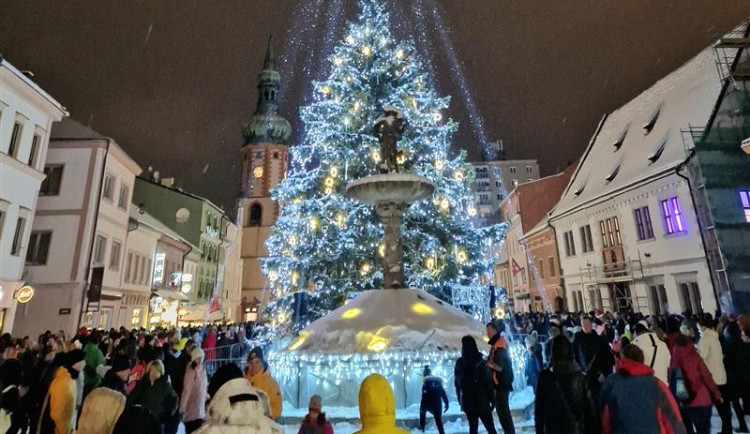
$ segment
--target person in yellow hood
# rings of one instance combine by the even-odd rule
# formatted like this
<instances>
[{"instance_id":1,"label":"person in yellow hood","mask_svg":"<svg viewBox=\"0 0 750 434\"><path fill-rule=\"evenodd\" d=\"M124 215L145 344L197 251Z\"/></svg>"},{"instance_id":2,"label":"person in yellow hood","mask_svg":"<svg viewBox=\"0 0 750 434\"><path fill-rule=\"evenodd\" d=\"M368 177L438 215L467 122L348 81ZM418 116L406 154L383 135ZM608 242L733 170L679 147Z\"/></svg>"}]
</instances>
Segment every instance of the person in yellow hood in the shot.
<instances>
[{"instance_id":1,"label":"person in yellow hood","mask_svg":"<svg viewBox=\"0 0 750 434\"><path fill-rule=\"evenodd\" d=\"M395 401L393 393L389 383L384 377L378 374L370 374L363 382L360 388L359 395L359 405L360 417L362 424L362 429L353 434L407 434L410 432L396 427Z\"/></svg>"},{"instance_id":2,"label":"person in yellow hood","mask_svg":"<svg viewBox=\"0 0 750 434\"><path fill-rule=\"evenodd\" d=\"M271 375L270 370L264 360L262 350L259 346L252 349L248 356L245 378L249 381L253 387L260 390L265 393L268 397L270 405L270 418L275 420L281 415L282 409L282 398L279 386L275 379Z\"/></svg>"}]
</instances>

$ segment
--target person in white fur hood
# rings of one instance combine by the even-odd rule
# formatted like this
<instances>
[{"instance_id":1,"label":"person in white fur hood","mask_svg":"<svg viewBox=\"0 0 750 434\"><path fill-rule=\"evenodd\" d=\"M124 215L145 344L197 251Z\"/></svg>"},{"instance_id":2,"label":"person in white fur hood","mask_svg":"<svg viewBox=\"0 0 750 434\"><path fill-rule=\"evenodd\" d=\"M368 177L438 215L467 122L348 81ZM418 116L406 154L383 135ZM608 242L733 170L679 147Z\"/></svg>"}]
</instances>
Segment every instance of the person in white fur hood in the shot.
<instances>
[{"instance_id":1,"label":"person in white fur hood","mask_svg":"<svg viewBox=\"0 0 750 434\"><path fill-rule=\"evenodd\" d=\"M206 415L205 424L194 434L284 434L283 429L264 414L263 395L251 386L248 380L244 378L236 378L227 382L219 388L215 396L211 400Z\"/></svg>"}]
</instances>

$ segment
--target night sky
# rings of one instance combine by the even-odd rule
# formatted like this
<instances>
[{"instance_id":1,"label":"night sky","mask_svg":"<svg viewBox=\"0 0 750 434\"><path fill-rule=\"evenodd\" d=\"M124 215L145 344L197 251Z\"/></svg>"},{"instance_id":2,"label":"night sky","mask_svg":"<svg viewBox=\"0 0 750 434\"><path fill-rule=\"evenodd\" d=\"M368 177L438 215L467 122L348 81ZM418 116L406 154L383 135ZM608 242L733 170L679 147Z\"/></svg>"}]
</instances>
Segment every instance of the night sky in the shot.
<instances>
[{"instance_id":1,"label":"night sky","mask_svg":"<svg viewBox=\"0 0 750 434\"><path fill-rule=\"evenodd\" d=\"M18 68L34 72L34 80L67 108L73 118L116 140L145 170L150 166L176 179L177 185L231 209L239 189L241 130L255 109L256 83L269 33L273 35L277 53L281 55L282 91L281 113L293 123L295 141L302 137L297 108L310 98L311 80L327 76L325 57L342 36L346 19L353 19L356 11L353 0L114 1L4 0L0 12L0 53ZM538 158L544 176L579 158L602 115L623 104L749 16L750 4L745 0L722 1L674 0L439 0L390 0L396 36L412 36L434 71L438 90L453 97L449 115L461 123L453 148L466 148L474 159L480 158L479 137L504 140L510 158ZM478 127L469 115L476 112L485 127Z\"/></svg>"}]
</instances>

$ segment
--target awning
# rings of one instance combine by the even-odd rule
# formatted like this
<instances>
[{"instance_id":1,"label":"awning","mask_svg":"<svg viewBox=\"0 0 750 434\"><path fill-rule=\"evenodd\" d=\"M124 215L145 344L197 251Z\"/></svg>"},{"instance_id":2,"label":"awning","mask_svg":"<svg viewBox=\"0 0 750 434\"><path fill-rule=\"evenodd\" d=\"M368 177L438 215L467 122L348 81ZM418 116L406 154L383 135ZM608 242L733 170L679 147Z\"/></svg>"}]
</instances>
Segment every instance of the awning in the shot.
<instances>
[{"instance_id":1,"label":"awning","mask_svg":"<svg viewBox=\"0 0 750 434\"><path fill-rule=\"evenodd\" d=\"M186 295L179 291L160 289L153 292L155 293L163 298L177 300L190 300Z\"/></svg>"},{"instance_id":2,"label":"awning","mask_svg":"<svg viewBox=\"0 0 750 434\"><path fill-rule=\"evenodd\" d=\"M194 305L181 308L186 310L187 314L179 318L180 321L185 322L200 322L219 321L223 319L223 312L219 310L209 313L209 305Z\"/></svg>"}]
</instances>

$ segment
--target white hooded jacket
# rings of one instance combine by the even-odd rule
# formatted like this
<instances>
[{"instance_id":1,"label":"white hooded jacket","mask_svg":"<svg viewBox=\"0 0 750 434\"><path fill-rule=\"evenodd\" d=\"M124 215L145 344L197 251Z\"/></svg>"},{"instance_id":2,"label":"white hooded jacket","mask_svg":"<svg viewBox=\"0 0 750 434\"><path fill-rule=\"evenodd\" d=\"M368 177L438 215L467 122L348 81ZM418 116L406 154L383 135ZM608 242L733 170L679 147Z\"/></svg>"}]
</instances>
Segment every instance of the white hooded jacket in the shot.
<instances>
[{"instance_id":1,"label":"white hooded jacket","mask_svg":"<svg viewBox=\"0 0 750 434\"><path fill-rule=\"evenodd\" d=\"M640 334L634 339L632 343L640 348L644 355L644 364L650 367L654 370L654 376L669 386L668 370L670 365L671 357L668 347L665 342L659 339L655 332L650 332Z\"/></svg>"},{"instance_id":2,"label":"white hooded jacket","mask_svg":"<svg viewBox=\"0 0 750 434\"><path fill-rule=\"evenodd\" d=\"M284 434L283 428L264 415L264 406L261 394L250 385L249 381L244 378L237 378L227 382L217 391L216 396L211 399L206 415L206 423L194 434Z\"/></svg>"}]
</instances>

